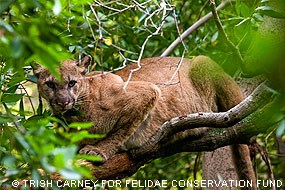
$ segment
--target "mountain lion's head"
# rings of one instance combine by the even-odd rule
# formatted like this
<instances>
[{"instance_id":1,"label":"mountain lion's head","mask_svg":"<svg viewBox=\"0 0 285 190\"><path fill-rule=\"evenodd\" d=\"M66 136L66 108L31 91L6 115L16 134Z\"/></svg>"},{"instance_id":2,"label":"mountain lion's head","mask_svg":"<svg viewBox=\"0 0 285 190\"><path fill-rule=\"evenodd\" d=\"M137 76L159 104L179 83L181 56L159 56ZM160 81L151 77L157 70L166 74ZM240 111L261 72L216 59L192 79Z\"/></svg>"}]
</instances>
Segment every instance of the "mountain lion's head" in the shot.
<instances>
[{"instance_id":1,"label":"mountain lion's head","mask_svg":"<svg viewBox=\"0 0 285 190\"><path fill-rule=\"evenodd\" d=\"M67 60L61 63L59 70L61 75L61 79L56 79L48 70L43 67L39 65L32 65L34 73L38 80L37 84L39 92L42 97L48 101L49 105L52 110L53 114L58 114L63 113L75 107L80 101L84 101L86 94L83 93L87 90L84 89L88 88L87 83L82 80L83 76L86 72L88 67L91 60L91 56L85 56L82 60L78 61L72 60Z\"/></svg>"}]
</instances>

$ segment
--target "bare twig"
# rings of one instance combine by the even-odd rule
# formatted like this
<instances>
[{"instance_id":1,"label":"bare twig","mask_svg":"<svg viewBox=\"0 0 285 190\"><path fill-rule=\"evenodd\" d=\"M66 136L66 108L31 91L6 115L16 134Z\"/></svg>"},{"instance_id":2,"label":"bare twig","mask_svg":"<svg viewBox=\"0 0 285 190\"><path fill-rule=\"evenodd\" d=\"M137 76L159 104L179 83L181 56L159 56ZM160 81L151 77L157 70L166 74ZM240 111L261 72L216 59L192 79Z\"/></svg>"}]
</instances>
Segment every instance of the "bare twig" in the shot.
<instances>
[{"instance_id":1,"label":"bare twig","mask_svg":"<svg viewBox=\"0 0 285 190\"><path fill-rule=\"evenodd\" d=\"M181 66L182 65L185 53L187 51L186 47L183 52L179 62L175 71L171 78L167 84L171 84L177 74L178 73Z\"/></svg>"},{"instance_id":2,"label":"bare twig","mask_svg":"<svg viewBox=\"0 0 285 190\"><path fill-rule=\"evenodd\" d=\"M270 178L272 181L275 181L274 173L272 167L270 157L269 157L267 145L268 139L272 134L272 133L276 131L274 130L272 130L265 138L265 153L267 160L266 164L268 165ZM272 190L276 190L275 186L272 186Z\"/></svg>"},{"instance_id":3,"label":"bare twig","mask_svg":"<svg viewBox=\"0 0 285 190\"><path fill-rule=\"evenodd\" d=\"M133 7L133 5L125 8L121 10L113 8L107 5L96 0L93 1L97 4L95 5L98 5L112 11L119 13L121 13L127 10L132 7Z\"/></svg>"},{"instance_id":4,"label":"bare twig","mask_svg":"<svg viewBox=\"0 0 285 190\"><path fill-rule=\"evenodd\" d=\"M25 87L21 82L20 84L21 88L22 88L27 96L28 99L32 108L34 116L36 113L33 103L31 99L31 97L27 91Z\"/></svg>"},{"instance_id":5,"label":"bare twig","mask_svg":"<svg viewBox=\"0 0 285 190\"><path fill-rule=\"evenodd\" d=\"M266 164L269 170L270 179L273 180L274 180L274 177L272 168L270 160L268 155L266 151L264 151L260 145L256 142L256 144L255 144L262 158L262 159ZM275 186L272 186L272 190L276 190Z\"/></svg>"},{"instance_id":6,"label":"bare twig","mask_svg":"<svg viewBox=\"0 0 285 190\"><path fill-rule=\"evenodd\" d=\"M194 31L202 25L212 17L213 17L213 14L211 13L209 13L203 17L196 22L184 32L183 31L182 35L177 38L176 39L161 55L161 57L164 57L169 55L182 41L183 40L188 36ZM217 11L222 9L232 1L228 0L225 0L217 7Z\"/></svg>"},{"instance_id":7,"label":"bare twig","mask_svg":"<svg viewBox=\"0 0 285 190\"><path fill-rule=\"evenodd\" d=\"M145 14L144 21L144 26L152 28L156 30L153 32L147 28L146 28L150 33L146 38L141 46L139 54L129 51L114 44L110 45L118 50L119 54L123 57L124 61L122 66L114 70L107 72L108 73L116 71L125 68L127 65L127 60L132 62L137 63L137 68L131 70L127 80L124 86L125 91L128 84L131 79L133 73L140 70L141 66L140 62L143 56L144 51L147 44L149 40L153 37L161 34L163 26L164 26L166 18L168 17L169 13L173 11L173 6L165 0L160 1L160 3L155 5L155 7L158 6L158 8L151 12L147 6L144 6L151 1L150 0L140 3L134 0L129 5L116 1L112 2L120 7L120 8L115 7L111 6L113 4L109 2L103 2L98 0L94 0L94 4L89 4L90 8L93 13L96 20L98 24L99 30L99 38L96 42L100 41L101 43L104 38L101 31L106 30L102 26L102 24L94 8L99 6L109 10L114 13L109 14L108 16L124 12L130 9L135 8L139 10ZM125 57L122 52L126 52L132 54L138 54L138 60L132 60ZM159 16L160 16L160 20L156 24L153 18ZM91 78L100 76L101 75L96 75ZM93 34L94 40L95 38ZM105 74L107 73L102 73Z\"/></svg>"},{"instance_id":8,"label":"bare twig","mask_svg":"<svg viewBox=\"0 0 285 190\"><path fill-rule=\"evenodd\" d=\"M221 35L224 39L228 45L232 50L235 55L237 55L237 57L239 61L240 66L242 70L245 70L244 66L244 62L243 57L242 57L238 47L229 39L223 27L217 12L217 9L215 4L215 0L210 0L210 5L215 22L218 29Z\"/></svg>"},{"instance_id":9,"label":"bare twig","mask_svg":"<svg viewBox=\"0 0 285 190\"><path fill-rule=\"evenodd\" d=\"M127 86L129 83L129 82L131 79L133 72L135 72L141 69L141 63L140 63L144 50L145 47L149 39L155 35L157 34L152 34L148 36L145 40L141 48L141 49L138 60L137 61L137 65L138 67L134 69L130 70L130 73L127 80L126 81L124 86L123 89L126 90Z\"/></svg>"},{"instance_id":10,"label":"bare twig","mask_svg":"<svg viewBox=\"0 0 285 190\"><path fill-rule=\"evenodd\" d=\"M141 69L141 64L140 62L142 58L146 45L150 38L151 38L154 36L159 35L162 30L163 25L164 27L165 20L168 15L167 14L166 15L167 11L172 10L172 6L168 4L164 1L162 1L162 2L160 5L161 7L155 11L153 12L155 13L159 12L158 11L163 13L161 20L161 22L159 26L157 27L154 25L153 25L156 29L157 30L153 33L152 33L147 37L142 45L137 62L137 68L130 70L130 73L127 80L126 81L124 86L123 89L126 90L128 84L131 79L133 72L135 72ZM148 16L145 22L145 25L149 19L150 20L152 19L150 18L156 14L150 14L152 15Z\"/></svg>"},{"instance_id":11,"label":"bare twig","mask_svg":"<svg viewBox=\"0 0 285 190\"><path fill-rule=\"evenodd\" d=\"M99 17L98 17L96 12L91 4L89 4L90 8L92 11L94 16L98 23L99 31L99 40L102 40L103 39L102 30L102 25L100 20ZM88 22L90 29L92 33L92 35L94 39L95 40L96 40L93 30L89 22ZM88 21L88 18L85 19Z\"/></svg>"},{"instance_id":12,"label":"bare twig","mask_svg":"<svg viewBox=\"0 0 285 190\"><path fill-rule=\"evenodd\" d=\"M193 172L193 175L195 177L193 177L195 181L197 178L198 168L201 160L201 156L202 156L201 152L198 152L196 156L195 161Z\"/></svg>"},{"instance_id":13,"label":"bare twig","mask_svg":"<svg viewBox=\"0 0 285 190\"><path fill-rule=\"evenodd\" d=\"M99 6L104 8L113 12L114 13L112 13L107 16L111 16L122 13L129 10L133 8L137 8L141 10L143 13L144 11L143 9L145 8L144 5L152 1L150 0L146 1L142 3L137 3L139 2L132 0L133 4L127 5L122 3L118 1L112 2L118 5L124 7L121 9L117 9L107 5L112 4L112 3L108 2L110 3L103 3L99 1L95 0L94 0L95 4L94 6Z\"/></svg>"},{"instance_id":14,"label":"bare twig","mask_svg":"<svg viewBox=\"0 0 285 190\"><path fill-rule=\"evenodd\" d=\"M181 32L179 28L176 14L175 10L173 10L173 16L175 21L176 29L178 33L178 37L179 37L181 42L183 46L185 51L187 52L188 50L182 38L181 37Z\"/></svg>"}]
</instances>

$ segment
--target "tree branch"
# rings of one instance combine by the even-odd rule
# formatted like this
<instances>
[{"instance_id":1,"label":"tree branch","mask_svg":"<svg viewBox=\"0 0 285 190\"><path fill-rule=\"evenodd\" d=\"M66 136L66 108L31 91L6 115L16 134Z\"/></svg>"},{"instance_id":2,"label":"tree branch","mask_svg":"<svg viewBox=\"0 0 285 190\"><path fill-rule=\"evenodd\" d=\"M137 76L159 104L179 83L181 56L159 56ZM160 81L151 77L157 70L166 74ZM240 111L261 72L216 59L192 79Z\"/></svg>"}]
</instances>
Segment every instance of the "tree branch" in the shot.
<instances>
[{"instance_id":1,"label":"tree branch","mask_svg":"<svg viewBox=\"0 0 285 190\"><path fill-rule=\"evenodd\" d=\"M225 112L213 113L200 113L190 114L186 116L174 118L169 121L165 122L162 126L163 136L160 138L162 139L166 138L178 132L183 131L187 129L191 129L211 126L211 128L225 128L230 127L234 124L240 121L252 113L258 108L262 107L267 104L269 99L273 96L272 92L268 90L268 88L264 82L257 87L252 94L240 103L231 109Z\"/></svg>"},{"instance_id":2,"label":"tree branch","mask_svg":"<svg viewBox=\"0 0 285 190\"><path fill-rule=\"evenodd\" d=\"M217 12L217 9L215 4L215 0L210 0L210 5L215 22L218 29L221 35L224 39L228 45L232 50L235 55L237 55L238 61L239 59L240 66L243 71L245 71L244 62L243 58L240 52L238 47L234 45L234 44L228 37L223 27Z\"/></svg>"},{"instance_id":3,"label":"tree branch","mask_svg":"<svg viewBox=\"0 0 285 190\"><path fill-rule=\"evenodd\" d=\"M212 13L208 13L208 14L201 18L191 26L177 38L172 43L161 55L161 57L164 57L169 55L173 50L174 49L188 36L194 31L206 22L211 18L213 17L213 15ZM232 1L230 0L224 0L217 8L216 10L218 11L222 9Z\"/></svg>"},{"instance_id":4,"label":"tree branch","mask_svg":"<svg viewBox=\"0 0 285 190\"><path fill-rule=\"evenodd\" d=\"M115 155L105 163L99 166L94 166L91 162L84 161L80 164L86 165L92 171L94 176L99 179L114 179L123 178L132 174L137 171L138 168L156 158L169 156L181 152L192 152L211 151L221 147L233 144L239 144L248 143L250 138L260 133L266 132L272 125L280 122L280 117L275 113L280 113L280 105L284 105L285 101L284 97L275 93L263 83L246 99L237 106L226 112L220 113L214 113L192 114L186 117L177 118L165 123L161 128L162 132L152 139L152 143L138 150L131 150L133 151L119 153ZM198 137L192 138L191 133L194 127L199 129L206 126L210 126L204 134ZM185 134L185 132L191 135L180 135Z\"/></svg>"}]
</instances>

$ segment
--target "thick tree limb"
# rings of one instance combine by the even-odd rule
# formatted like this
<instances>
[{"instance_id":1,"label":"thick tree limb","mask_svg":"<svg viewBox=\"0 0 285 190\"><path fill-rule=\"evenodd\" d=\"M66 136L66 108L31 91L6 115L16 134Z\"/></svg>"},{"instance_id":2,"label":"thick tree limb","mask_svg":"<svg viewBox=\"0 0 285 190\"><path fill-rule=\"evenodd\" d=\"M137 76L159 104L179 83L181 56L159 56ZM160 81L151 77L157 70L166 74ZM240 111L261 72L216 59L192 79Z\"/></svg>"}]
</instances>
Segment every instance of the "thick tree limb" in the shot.
<instances>
[{"instance_id":1,"label":"thick tree limb","mask_svg":"<svg viewBox=\"0 0 285 190\"><path fill-rule=\"evenodd\" d=\"M280 111L280 105L284 105L285 101L284 97L275 93L264 84L261 84L251 95L238 105L227 112L215 113L191 114L185 117L176 118L164 124L161 128L161 133L157 133L157 136L152 139L152 143L142 149L136 150L129 152L118 153L105 163L99 166L95 167L92 163L84 161L83 165L87 165L92 171L94 176L99 179L116 179L125 177L134 173L141 166L157 158L169 156L181 152L192 152L211 151L221 147L233 144L239 144L248 143L251 137L267 131L273 125L279 122L281 118L277 115ZM202 136L193 138L190 131L194 128L199 128L207 126L208 128L207 132ZM191 134L189 135L180 135L182 132Z\"/></svg>"},{"instance_id":2,"label":"thick tree limb","mask_svg":"<svg viewBox=\"0 0 285 190\"><path fill-rule=\"evenodd\" d=\"M243 119L253 112L259 107L262 107L267 104L273 93L269 91L267 86L263 83L257 87L254 92L243 101L242 102L226 112L214 113L200 113L190 114L186 116L174 118L167 122L162 125L163 136L160 138L162 139L166 138L178 132L183 131L187 129L191 129L211 126L211 128L225 128L229 127Z\"/></svg>"}]
</instances>

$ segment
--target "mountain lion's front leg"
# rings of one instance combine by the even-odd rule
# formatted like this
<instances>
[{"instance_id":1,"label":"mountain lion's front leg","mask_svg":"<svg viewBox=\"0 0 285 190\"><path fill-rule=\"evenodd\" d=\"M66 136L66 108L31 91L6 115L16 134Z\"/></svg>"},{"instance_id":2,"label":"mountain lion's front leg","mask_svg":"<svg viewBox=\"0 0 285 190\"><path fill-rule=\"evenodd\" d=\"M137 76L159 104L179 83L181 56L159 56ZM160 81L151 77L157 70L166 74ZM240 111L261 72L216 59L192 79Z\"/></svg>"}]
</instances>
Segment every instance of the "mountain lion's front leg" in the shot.
<instances>
[{"instance_id":1,"label":"mountain lion's front leg","mask_svg":"<svg viewBox=\"0 0 285 190\"><path fill-rule=\"evenodd\" d=\"M78 152L82 154L99 155L103 158L102 162L106 161L113 155L120 150L124 150L130 145L126 145L126 143L130 137L135 133L137 129L146 118L154 107L160 96L160 89L155 85L151 83L139 81L130 81L126 89L113 98L116 100L114 104L114 111L112 117L109 118L117 118L117 122L109 134L107 134L107 137L94 145L86 145ZM139 146L139 142L138 144L132 144L131 147Z\"/></svg>"}]
</instances>

